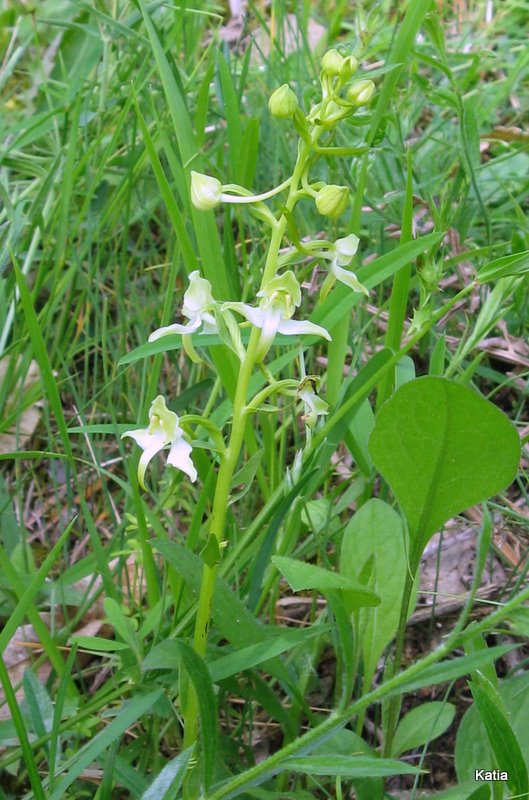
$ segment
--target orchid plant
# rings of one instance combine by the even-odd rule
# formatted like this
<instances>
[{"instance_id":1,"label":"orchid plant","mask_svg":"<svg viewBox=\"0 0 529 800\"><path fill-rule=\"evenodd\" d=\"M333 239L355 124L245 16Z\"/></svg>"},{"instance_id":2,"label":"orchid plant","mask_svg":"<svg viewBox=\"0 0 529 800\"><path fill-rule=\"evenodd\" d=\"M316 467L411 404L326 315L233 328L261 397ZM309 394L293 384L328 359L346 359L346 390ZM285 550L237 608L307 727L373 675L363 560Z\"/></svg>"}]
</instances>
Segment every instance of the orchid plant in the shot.
<instances>
[{"instance_id":1,"label":"orchid plant","mask_svg":"<svg viewBox=\"0 0 529 800\"><path fill-rule=\"evenodd\" d=\"M499 410L469 389L441 378L437 372L392 390L396 364L443 315L473 289L469 284L432 314L428 302L437 285L437 272L420 271L421 302L404 343L401 337L405 311L398 298L391 306L387 344L346 388L339 406L333 402L331 423L324 421L331 408L321 393L322 377L304 374L303 347L298 347L297 378L277 379L266 361L272 348L301 340L332 341L328 328L303 318L303 287L299 272L319 262L327 272L319 287L319 301L323 302L337 281L358 298L370 294L351 268L360 242L352 230L333 241L299 236L293 212L300 201L313 202L319 214L335 221L347 212L351 200L349 187L310 180L313 167L320 158L350 157L366 153L368 148L335 146L336 126L371 103L376 87L369 79L352 80L358 66L356 59L331 50L323 56L320 77L321 97L304 112L294 91L285 83L270 96L269 111L276 119L291 122L300 139L291 176L269 191L254 195L245 187L192 171L190 175L190 200L198 211L209 212L224 203L242 205L269 229L268 246L254 302L214 297L212 286L196 269L189 274L180 314L185 319L152 331L148 341L162 346L165 338L180 334L185 352L195 362L202 361L201 346L225 344L237 359L237 380L227 427L218 427L209 414L176 416L159 394L151 404L147 427L124 432L143 450L138 463L138 482L144 490L146 470L154 456L167 448L167 463L195 482L216 471L205 543L199 553L202 562L192 648L187 654L180 686L180 704L184 727L183 746L188 755L194 751L200 729L204 737L205 701L191 672L204 664L218 571L229 538L228 509L237 499L231 490L243 482L236 471L248 436L248 420L259 411L276 411L286 402L295 404L305 428L305 446L297 452L283 484L287 492L294 493L304 466L318 449L337 445L335 426L353 418L362 404L376 387L379 409L364 452L366 491L342 537L340 574L280 555L271 560L294 590L313 589L325 594L343 639L341 691L334 714L267 759L210 794L211 763L202 798L238 797L237 790L276 772L279 762L321 742L357 716L357 731L361 734L367 705L383 700L383 762L376 753L370 762L374 776L410 769L391 759L402 752L398 735L399 687L449 654L465 640L465 626L481 576L479 569L459 621L444 644L407 670L401 672L406 624L411 611L421 555L432 535L453 515L505 488L516 474L520 452L519 438L512 425ZM401 517L388 503L370 495L377 471L401 509ZM390 642L396 640L394 658L387 660L382 686L370 689L379 659ZM184 798L194 800L200 793L191 770L184 783ZM433 702L425 711L427 739L437 722L438 708ZM213 464L206 470L192 451L198 447L211 450ZM327 774L340 775L340 767L352 769L346 758L326 764ZM411 249L404 243L394 272L411 263ZM481 660L470 656L457 674L465 674ZM413 202L410 164L407 198L409 209ZM434 249L443 235L436 233L426 238ZM412 243L415 256L427 249L420 241ZM485 280L506 266L501 258ZM266 203L278 195L281 199L275 210ZM350 701L361 683L361 699ZM475 453L480 453L479 470L474 470ZM376 792L368 795L379 800L382 789L377 785ZM348 746L358 750L358 740L353 737ZM482 538L485 553L487 528L484 524ZM335 796L342 795L338 776ZM379 270L383 280L388 260Z\"/></svg>"},{"instance_id":2,"label":"orchid plant","mask_svg":"<svg viewBox=\"0 0 529 800\"><path fill-rule=\"evenodd\" d=\"M213 594L221 550L226 534L226 516L232 479L241 453L248 418L272 395L297 399L307 434L308 445L321 417L328 413L328 405L319 393L320 378L304 375L304 366L300 365L300 380L276 380L266 369L266 358L279 333L286 337L314 336L330 342L331 334L323 327L297 317L303 300L302 288L293 268L297 263L307 258L328 264L328 271L320 290L323 299L337 280L355 292L369 294L350 268L360 241L353 232L335 241L309 240L293 241L285 251L284 242L288 223L298 202L305 200L313 202L321 215L335 220L345 214L351 200L349 187L310 181L310 172L319 158L357 154L362 148L335 148L331 144L337 124L370 103L376 86L369 80L351 81L358 65L355 59L332 50L323 57L320 79L322 99L304 113L295 94L287 84L280 87L269 98L269 112L279 120L291 121L300 137L297 157L291 177L269 191L257 195L236 184L223 184L215 177L191 171L190 194L193 205L199 210L210 211L222 203L243 204L270 228L270 240L255 304L233 300L220 302L214 299L210 283L195 270L189 276L181 310L185 322L172 324L153 331L148 340L153 342L174 334L181 334L184 349L192 360L201 360L196 350L202 334L218 334L238 357L239 371L230 432L222 446L214 448L220 459L209 528L208 551L214 550L219 557L205 559L194 636L194 648L199 655L205 655ZM184 416L180 419L167 408L165 399L158 395L151 405L148 428L128 431L122 435L132 438L143 451L138 466L138 481L144 489L146 468L156 454L168 448L167 464L182 471L194 482L198 476L191 455L194 440L184 431L191 422L203 424L204 420ZM198 704L196 694L190 686L184 711L186 745L192 745L197 738ZM250 381L256 369L264 370L268 385L252 398L248 397ZM264 202L282 194L280 209L275 214ZM249 340L243 346L241 330L250 326ZM296 455L296 469L299 474L303 453ZM220 430L213 431L209 428L215 439L224 441ZM238 323L234 314L244 319Z\"/></svg>"}]
</instances>

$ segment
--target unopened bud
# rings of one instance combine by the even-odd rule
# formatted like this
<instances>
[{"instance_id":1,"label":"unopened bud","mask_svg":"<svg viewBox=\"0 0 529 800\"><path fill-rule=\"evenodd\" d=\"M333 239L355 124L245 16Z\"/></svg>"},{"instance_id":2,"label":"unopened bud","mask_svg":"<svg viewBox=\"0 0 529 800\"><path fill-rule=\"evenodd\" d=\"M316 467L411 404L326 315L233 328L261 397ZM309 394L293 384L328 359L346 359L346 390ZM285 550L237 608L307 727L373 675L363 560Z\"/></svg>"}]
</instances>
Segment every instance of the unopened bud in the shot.
<instances>
[{"instance_id":1,"label":"unopened bud","mask_svg":"<svg viewBox=\"0 0 529 800\"><path fill-rule=\"evenodd\" d=\"M336 49L331 49L324 54L321 64L323 73L330 77L335 77L339 75L343 65L344 59L338 52Z\"/></svg>"},{"instance_id":2,"label":"unopened bud","mask_svg":"<svg viewBox=\"0 0 529 800\"><path fill-rule=\"evenodd\" d=\"M351 55L344 58L339 74L340 80L343 84L349 81L353 74L357 71L358 67L358 60L353 56Z\"/></svg>"},{"instance_id":3,"label":"unopened bud","mask_svg":"<svg viewBox=\"0 0 529 800\"><path fill-rule=\"evenodd\" d=\"M291 119L293 116L298 106L298 101L296 95L287 84L283 84L282 86L275 90L269 99L268 105L271 115L280 119Z\"/></svg>"},{"instance_id":4,"label":"unopened bud","mask_svg":"<svg viewBox=\"0 0 529 800\"><path fill-rule=\"evenodd\" d=\"M331 217L337 217L343 214L347 208L349 201L349 188L337 185L325 185L318 193L315 200L316 206L321 215Z\"/></svg>"},{"instance_id":5,"label":"unopened bud","mask_svg":"<svg viewBox=\"0 0 529 800\"><path fill-rule=\"evenodd\" d=\"M418 274L425 291L429 294L437 290L439 281L442 276L442 270L430 260L426 260L423 264L417 266Z\"/></svg>"},{"instance_id":6,"label":"unopened bud","mask_svg":"<svg viewBox=\"0 0 529 800\"><path fill-rule=\"evenodd\" d=\"M347 99L356 106L364 106L369 104L375 92L375 85L372 80L363 79L354 82L349 88L347 92Z\"/></svg>"},{"instance_id":7,"label":"unopened bud","mask_svg":"<svg viewBox=\"0 0 529 800\"><path fill-rule=\"evenodd\" d=\"M194 206L201 210L211 210L220 204L221 200L222 186L219 180L213 177L193 171L191 171L191 199Z\"/></svg>"}]
</instances>

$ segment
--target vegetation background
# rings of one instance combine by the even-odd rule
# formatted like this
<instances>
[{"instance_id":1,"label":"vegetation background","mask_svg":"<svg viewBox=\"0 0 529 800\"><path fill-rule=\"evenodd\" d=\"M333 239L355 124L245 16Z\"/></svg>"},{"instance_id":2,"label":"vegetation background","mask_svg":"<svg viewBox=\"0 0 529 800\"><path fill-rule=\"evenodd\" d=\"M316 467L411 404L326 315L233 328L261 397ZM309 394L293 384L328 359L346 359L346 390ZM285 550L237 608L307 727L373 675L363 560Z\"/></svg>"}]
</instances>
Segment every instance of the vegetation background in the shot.
<instances>
[{"instance_id":1,"label":"vegetation background","mask_svg":"<svg viewBox=\"0 0 529 800\"><path fill-rule=\"evenodd\" d=\"M0 553L1 680L4 688L0 713L0 798L176 798L180 743L177 677L141 669L155 643L190 632L192 597L173 564L159 560L160 591L145 586L142 566L152 537L175 540L198 552L213 476L193 486L181 474L152 467L149 494L138 491L134 458L118 434L147 417L148 406L160 390L175 412L200 413L229 398L230 387L203 364L190 364L178 351L138 361L121 362L158 327L174 320L191 269L201 267L220 299L254 298L267 242L261 225L238 208L224 207L215 215L201 215L190 208L186 173L192 168L263 192L291 174L295 131L268 116L267 98L286 81L307 105L314 96L322 52L333 45L355 54L384 93L385 111L368 161L343 159L324 168L321 177L355 191L353 216L322 231L322 220L308 204L298 220L302 232L335 238L353 230L361 237L359 265L391 253L403 243L407 174L413 176L412 223L414 236L443 232L437 243L411 267L402 307L406 323L419 326L493 259L529 250L528 202L529 4L524 0L454 0L450 2L256 2L247 4L53 0L32 3L4 0L0 7ZM371 487L365 448L352 450L342 443L315 487L294 508L280 502L303 432L292 406L281 419L263 414L258 430L259 466L251 458L239 477L244 496L231 520L234 552L222 572L239 605L219 609L212 634L213 654L253 642L255 618L296 627L326 619L316 594L303 598L290 616L286 587L258 556L259 535L270 521L295 546L296 556L333 566L351 509ZM399 366L403 376L436 372L476 386L508 414L527 441L528 285L522 274L479 287L436 324ZM290 682L277 684L257 668L222 681L217 692L223 759L237 771L254 764L332 709L341 650L324 624L321 634L289 647L285 660ZM343 372L363 365L385 342L392 282L387 280L356 306L346 326L337 318L333 346L308 351L305 371L322 375L328 401L337 401ZM511 555L496 541L496 552L508 566L506 584L494 602L506 602L523 583L528 531L527 487L522 479L492 507L495 526L510 531ZM244 797L332 797L342 791L335 782L302 773L290 781L283 775L263 789L248 790ZM443 770L394 785L412 797L456 781L453 736ZM167 795L149 785L166 766ZM367 719L367 739L376 746L377 714ZM308 267L305 277L310 302L319 277ZM372 420L368 413L360 422L367 437ZM275 365L290 377L288 359ZM198 464L205 470L208 456L198 452Z\"/></svg>"}]
</instances>

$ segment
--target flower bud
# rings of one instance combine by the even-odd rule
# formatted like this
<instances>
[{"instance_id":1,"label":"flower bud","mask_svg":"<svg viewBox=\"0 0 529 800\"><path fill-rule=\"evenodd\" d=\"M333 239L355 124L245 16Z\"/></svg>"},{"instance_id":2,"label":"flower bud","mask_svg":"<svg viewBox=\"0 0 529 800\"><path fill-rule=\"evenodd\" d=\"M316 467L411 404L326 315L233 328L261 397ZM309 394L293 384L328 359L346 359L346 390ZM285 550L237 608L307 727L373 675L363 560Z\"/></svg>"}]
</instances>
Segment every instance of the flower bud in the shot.
<instances>
[{"instance_id":1,"label":"flower bud","mask_svg":"<svg viewBox=\"0 0 529 800\"><path fill-rule=\"evenodd\" d=\"M322 72L329 77L335 77L339 75L343 65L344 59L338 52L336 49L331 49L324 54L321 64Z\"/></svg>"},{"instance_id":2,"label":"flower bud","mask_svg":"<svg viewBox=\"0 0 529 800\"><path fill-rule=\"evenodd\" d=\"M191 171L191 200L194 206L201 210L211 210L220 204L221 200L222 186L219 180L213 177Z\"/></svg>"},{"instance_id":3,"label":"flower bud","mask_svg":"<svg viewBox=\"0 0 529 800\"><path fill-rule=\"evenodd\" d=\"M357 71L358 67L358 61L354 56L350 55L344 58L339 74L340 80L343 84L349 81L353 74Z\"/></svg>"},{"instance_id":4,"label":"flower bud","mask_svg":"<svg viewBox=\"0 0 529 800\"><path fill-rule=\"evenodd\" d=\"M363 79L354 82L349 88L347 92L347 99L356 106L364 106L369 104L375 92L375 85L372 80Z\"/></svg>"},{"instance_id":5,"label":"flower bud","mask_svg":"<svg viewBox=\"0 0 529 800\"><path fill-rule=\"evenodd\" d=\"M296 95L287 84L284 84L274 91L270 97L268 105L271 115L279 119L291 119L293 116L298 106L298 101Z\"/></svg>"},{"instance_id":6,"label":"flower bud","mask_svg":"<svg viewBox=\"0 0 529 800\"><path fill-rule=\"evenodd\" d=\"M325 185L318 193L315 200L316 206L321 215L331 217L337 217L344 213L347 208L349 201L349 190L346 186L332 185Z\"/></svg>"}]
</instances>

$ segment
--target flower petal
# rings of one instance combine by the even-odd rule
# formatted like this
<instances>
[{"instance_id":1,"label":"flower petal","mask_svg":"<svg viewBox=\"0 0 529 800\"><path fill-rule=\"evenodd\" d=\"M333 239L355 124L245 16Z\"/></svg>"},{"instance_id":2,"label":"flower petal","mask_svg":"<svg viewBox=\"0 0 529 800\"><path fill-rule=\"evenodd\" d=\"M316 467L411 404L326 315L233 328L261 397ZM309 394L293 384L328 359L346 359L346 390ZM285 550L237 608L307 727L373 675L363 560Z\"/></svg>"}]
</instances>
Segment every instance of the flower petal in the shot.
<instances>
[{"instance_id":1,"label":"flower petal","mask_svg":"<svg viewBox=\"0 0 529 800\"><path fill-rule=\"evenodd\" d=\"M354 291L363 293L367 296L369 296L369 290L359 282L355 273L351 271L344 269L333 262L331 268L331 272L336 278L336 279L353 289Z\"/></svg>"},{"instance_id":2,"label":"flower petal","mask_svg":"<svg viewBox=\"0 0 529 800\"><path fill-rule=\"evenodd\" d=\"M332 340L330 335L326 329L308 321L286 320L282 320L278 328L278 332L285 335L294 335L305 334L321 336L329 341Z\"/></svg>"},{"instance_id":3,"label":"flower petal","mask_svg":"<svg viewBox=\"0 0 529 800\"><path fill-rule=\"evenodd\" d=\"M145 450L155 446L160 450L170 441L164 436L162 429L152 434L147 427L147 429L138 429L125 432L121 435L121 438L128 437L133 438L136 443L144 450Z\"/></svg>"},{"instance_id":4,"label":"flower petal","mask_svg":"<svg viewBox=\"0 0 529 800\"><path fill-rule=\"evenodd\" d=\"M264 323L264 313L260 308L256 308L241 302L227 302L222 304L221 310L230 309L242 315L243 316L256 327L262 328Z\"/></svg>"},{"instance_id":5,"label":"flower petal","mask_svg":"<svg viewBox=\"0 0 529 800\"><path fill-rule=\"evenodd\" d=\"M197 471L190 457L192 446L180 435L175 440L172 445L168 455L167 463L179 469L188 475L192 482L195 482L197 478Z\"/></svg>"},{"instance_id":6,"label":"flower petal","mask_svg":"<svg viewBox=\"0 0 529 800\"><path fill-rule=\"evenodd\" d=\"M357 251L359 243L359 238L354 234L350 234L343 238L336 240L335 245L335 255L336 263L340 266L347 266L352 260Z\"/></svg>"},{"instance_id":7,"label":"flower petal","mask_svg":"<svg viewBox=\"0 0 529 800\"><path fill-rule=\"evenodd\" d=\"M255 356L257 361L261 362L264 358L272 345L277 332L282 320L280 309L271 306L263 312L263 319L262 330Z\"/></svg>"},{"instance_id":8,"label":"flower petal","mask_svg":"<svg viewBox=\"0 0 529 800\"><path fill-rule=\"evenodd\" d=\"M218 330L217 324L214 316L209 312L205 312L200 315L202 320L203 326L201 334L217 334Z\"/></svg>"},{"instance_id":9,"label":"flower petal","mask_svg":"<svg viewBox=\"0 0 529 800\"><path fill-rule=\"evenodd\" d=\"M199 316L197 316L185 325L179 324L174 324L160 328L151 333L148 339L149 343L155 341L165 336L177 333L182 334L189 334L195 332L203 324Z\"/></svg>"},{"instance_id":10,"label":"flower petal","mask_svg":"<svg viewBox=\"0 0 529 800\"><path fill-rule=\"evenodd\" d=\"M157 443L153 441L149 447L145 448L141 456L138 466L138 480L142 489L146 490L144 479L147 466L155 455L165 446L166 442L159 442Z\"/></svg>"}]
</instances>

